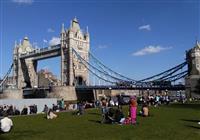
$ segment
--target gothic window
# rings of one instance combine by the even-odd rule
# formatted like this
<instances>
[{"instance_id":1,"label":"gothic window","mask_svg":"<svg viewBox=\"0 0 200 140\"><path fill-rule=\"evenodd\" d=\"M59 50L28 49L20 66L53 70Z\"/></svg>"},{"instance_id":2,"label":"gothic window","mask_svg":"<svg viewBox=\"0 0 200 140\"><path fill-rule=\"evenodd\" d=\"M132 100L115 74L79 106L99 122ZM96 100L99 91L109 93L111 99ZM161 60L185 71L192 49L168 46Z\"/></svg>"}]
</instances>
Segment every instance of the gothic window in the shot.
<instances>
[{"instance_id":1,"label":"gothic window","mask_svg":"<svg viewBox=\"0 0 200 140\"><path fill-rule=\"evenodd\" d=\"M199 68L200 67L199 64L196 64L196 67Z\"/></svg>"},{"instance_id":2,"label":"gothic window","mask_svg":"<svg viewBox=\"0 0 200 140\"><path fill-rule=\"evenodd\" d=\"M80 69L81 71L81 67L82 68L80 64L78 66L79 71Z\"/></svg>"},{"instance_id":3,"label":"gothic window","mask_svg":"<svg viewBox=\"0 0 200 140\"><path fill-rule=\"evenodd\" d=\"M195 60L192 60L192 64L195 64Z\"/></svg>"},{"instance_id":4,"label":"gothic window","mask_svg":"<svg viewBox=\"0 0 200 140\"><path fill-rule=\"evenodd\" d=\"M67 65L64 65L64 69L67 69Z\"/></svg>"}]
</instances>

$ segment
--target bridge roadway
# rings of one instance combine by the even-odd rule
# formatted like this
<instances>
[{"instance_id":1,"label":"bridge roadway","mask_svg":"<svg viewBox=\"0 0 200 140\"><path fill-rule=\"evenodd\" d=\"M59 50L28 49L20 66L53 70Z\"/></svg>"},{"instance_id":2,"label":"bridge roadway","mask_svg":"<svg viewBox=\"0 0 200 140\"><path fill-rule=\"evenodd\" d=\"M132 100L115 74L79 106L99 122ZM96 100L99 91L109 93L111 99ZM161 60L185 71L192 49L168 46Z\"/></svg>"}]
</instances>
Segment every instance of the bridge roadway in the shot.
<instances>
[{"instance_id":1,"label":"bridge roadway","mask_svg":"<svg viewBox=\"0 0 200 140\"><path fill-rule=\"evenodd\" d=\"M174 91L185 90L185 86L183 85L176 85L174 86L163 86L157 87L159 86L155 87L157 86L147 87L149 86L145 87L139 86L135 87L131 86L76 86L76 89L81 90L90 90L88 89L93 90L91 89L99 90L97 89L102 90L167 90L171 91L169 90Z\"/></svg>"},{"instance_id":2,"label":"bridge roadway","mask_svg":"<svg viewBox=\"0 0 200 140\"><path fill-rule=\"evenodd\" d=\"M130 87L126 86L76 86L75 89L79 91L98 90L163 90L174 91L185 90L185 86L183 85L178 85L174 86L170 86L154 87L156 86L152 87L134 87L128 86ZM31 95L34 93L37 93L39 96L38 92L39 93L42 91L43 94L45 90L46 91L50 92L51 90L50 86L49 88L27 88L23 89L23 94L24 96Z\"/></svg>"},{"instance_id":3,"label":"bridge roadway","mask_svg":"<svg viewBox=\"0 0 200 140\"><path fill-rule=\"evenodd\" d=\"M58 45L46 47L47 48L41 48L35 49L32 51L28 53L22 54L21 54L19 58L22 59L33 58L33 60L41 60L49 58L56 57L61 55L61 50L60 50L61 48L59 43Z\"/></svg>"}]
</instances>

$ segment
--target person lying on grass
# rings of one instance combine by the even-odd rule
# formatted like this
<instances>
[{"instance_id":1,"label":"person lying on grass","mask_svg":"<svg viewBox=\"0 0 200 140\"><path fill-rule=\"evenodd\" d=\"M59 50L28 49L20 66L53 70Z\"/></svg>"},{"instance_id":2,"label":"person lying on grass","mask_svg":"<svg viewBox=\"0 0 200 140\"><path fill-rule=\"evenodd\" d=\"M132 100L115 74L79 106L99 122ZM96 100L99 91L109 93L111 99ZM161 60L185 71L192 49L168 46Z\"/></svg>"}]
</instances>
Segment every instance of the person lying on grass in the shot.
<instances>
[{"instance_id":1,"label":"person lying on grass","mask_svg":"<svg viewBox=\"0 0 200 140\"><path fill-rule=\"evenodd\" d=\"M49 109L48 113L47 114L47 119L53 119L59 117L55 114L54 114L52 109Z\"/></svg>"},{"instance_id":2,"label":"person lying on grass","mask_svg":"<svg viewBox=\"0 0 200 140\"><path fill-rule=\"evenodd\" d=\"M119 123L119 124L123 123L124 119L125 121L124 115L121 109L119 109L109 108L107 112L105 113L105 117L104 115L101 122L104 123L111 123L109 124L115 123Z\"/></svg>"}]
</instances>

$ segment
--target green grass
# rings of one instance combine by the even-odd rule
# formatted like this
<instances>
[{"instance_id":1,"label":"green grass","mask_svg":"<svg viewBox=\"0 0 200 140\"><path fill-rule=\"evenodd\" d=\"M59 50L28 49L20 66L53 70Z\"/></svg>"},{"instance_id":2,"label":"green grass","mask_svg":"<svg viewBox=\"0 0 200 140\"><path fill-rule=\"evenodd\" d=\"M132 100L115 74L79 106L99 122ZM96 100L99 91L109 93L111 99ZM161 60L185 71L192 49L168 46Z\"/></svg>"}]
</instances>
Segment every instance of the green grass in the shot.
<instances>
[{"instance_id":1,"label":"green grass","mask_svg":"<svg viewBox=\"0 0 200 140\"><path fill-rule=\"evenodd\" d=\"M200 140L200 127L197 123L200 119L200 104L188 104L182 105L178 104L174 104L174 105L158 107L159 108L150 108L151 116L146 118L138 117L138 124L133 126L133 125L102 124L99 123L101 116L99 110L95 109L87 110L85 115L81 116L76 116L71 113L59 113L59 118L52 120L45 120L44 115L26 116L13 117L14 127L11 133L5 134L0 134L0 140L148 140ZM125 114L127 114L127 107L124 107Z\"/></svg>"}]
</instances>

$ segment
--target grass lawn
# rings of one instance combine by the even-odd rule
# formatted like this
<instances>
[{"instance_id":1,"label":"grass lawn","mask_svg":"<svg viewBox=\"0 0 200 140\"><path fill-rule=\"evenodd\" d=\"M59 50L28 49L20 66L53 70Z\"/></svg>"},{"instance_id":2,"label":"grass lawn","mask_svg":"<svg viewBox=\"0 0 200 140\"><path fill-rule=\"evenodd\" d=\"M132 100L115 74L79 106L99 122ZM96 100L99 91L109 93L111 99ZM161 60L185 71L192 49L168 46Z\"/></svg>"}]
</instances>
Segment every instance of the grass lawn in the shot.
<instances>
[{"instance_id":1,"label":"grass lawn","mask_svg":"<svg viewBox=\"0 0 200 140\"><path fill-rule=\"evenodd\" d=\"M0 140L200 140L200 127L197 123L200 119L200 104L186 104L182 105L178 104L174 104L169 106L164 106L156 108L150 108L151 113L151 117L145 118L138 116L138 124L134 126L132 125L103 124L100 124L101 116L99 110L93 109L87 110L85 115L81 116L76 116L71 113L59 113L59 118L52 120L45 120L44 115L26 116L13 117L14 127L11 133L7 134L0 134ZM123 107L125 114L127 114L127 107Z\"/></svg>"}]
</instances>

